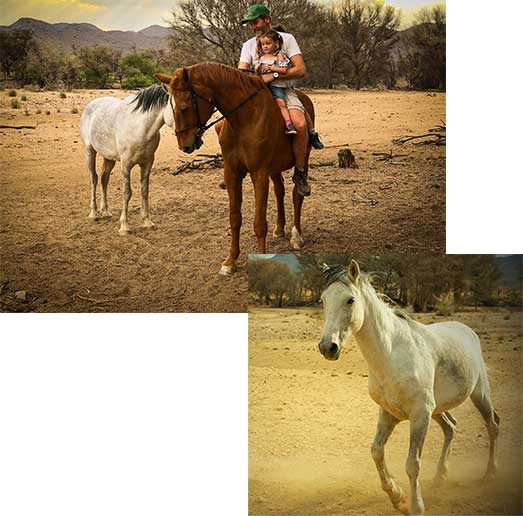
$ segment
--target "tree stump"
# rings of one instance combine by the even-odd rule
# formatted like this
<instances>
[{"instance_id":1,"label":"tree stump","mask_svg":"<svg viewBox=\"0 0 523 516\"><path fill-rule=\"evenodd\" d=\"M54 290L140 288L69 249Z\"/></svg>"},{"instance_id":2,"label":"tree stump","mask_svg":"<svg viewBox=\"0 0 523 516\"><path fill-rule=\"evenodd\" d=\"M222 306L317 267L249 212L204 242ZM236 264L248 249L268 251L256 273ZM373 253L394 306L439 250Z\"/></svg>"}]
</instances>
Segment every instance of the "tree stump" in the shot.
<instances>
[{"instance_id":1,"label":"tree stump","mask_svg":"<svg viewBox=\"0 0 523 516\"><path fill-rule=\"evenodd\" d=\"M358 168L355 158L349 147L342 149L338 152L338 168Z\"/></svg>"}]
</instances>

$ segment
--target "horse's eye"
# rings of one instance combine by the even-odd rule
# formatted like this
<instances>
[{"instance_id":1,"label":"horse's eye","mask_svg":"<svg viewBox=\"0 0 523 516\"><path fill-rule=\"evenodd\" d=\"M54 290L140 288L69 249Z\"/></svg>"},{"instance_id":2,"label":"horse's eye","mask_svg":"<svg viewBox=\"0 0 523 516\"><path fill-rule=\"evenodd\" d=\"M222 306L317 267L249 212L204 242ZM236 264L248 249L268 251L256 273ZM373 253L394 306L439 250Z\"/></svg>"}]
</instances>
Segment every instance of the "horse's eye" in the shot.
<instances>
[{"instance_id":1,"label":"horse's eye","mask_svg":"<svg viewBox=\"0 0 523 516\"><path fill-rule=\"evenodd\" d=\"M347 300L347 304L349 305L353 304L354 300L354 298L350 298Z\"/></svg>"}]
</instances>

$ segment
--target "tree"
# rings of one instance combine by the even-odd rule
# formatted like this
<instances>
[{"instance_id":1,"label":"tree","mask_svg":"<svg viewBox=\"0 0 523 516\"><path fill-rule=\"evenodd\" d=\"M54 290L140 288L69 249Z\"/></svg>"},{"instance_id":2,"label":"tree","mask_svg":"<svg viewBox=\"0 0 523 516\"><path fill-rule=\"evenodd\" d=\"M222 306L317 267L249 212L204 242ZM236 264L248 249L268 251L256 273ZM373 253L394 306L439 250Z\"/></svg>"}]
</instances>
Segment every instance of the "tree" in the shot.
<instances>
[{"instance_id":1,"label":"tree","mask_svg":"<svg viewBox=\"0 0 523 516\"><path fill-rule=\"evenodd\" d=\"M425 9L421 11L416 19L415 24L406 35L401 47L401 68L410 86L414 88L425 89L429 88L442 89L446 88L446 14L443 6L436 6L429 10Z\"/></svg>"},{"instance_id":2,"label":"tree","mask_svg":"<svg viewBox=\"0 0 523 516\"><path fill-rule=\"evenodd\" d=\"M359 0L344 0L341 6L339 18L341 31L343 38L343 49L348 61L346 72L347 84L358 89L367 84L374 84L381 79L386 79L387 65L391 58L390 53L397 39L396 29L399 25L399 15L393 7L387 6L378 0L364 2Z\"/></svg>"},{"instance_id":3,"label":"tree","mask_svg":"<svg viewBox=\"0 0 523 516\"><path fill-rule=\"evenodd\" d=\"M9 75L16 70L23 71L25 68L26 61L29 51L33 48L35 44L32 31L25 29L16 29L12 30L0 31L0 64L6 80Z\"/></svg>"},{"instance_id":4,"label":"tree","mask_svg":"<svg viewBox=\"0 0 523 516\"><path fill-rule=\"evenodd\" d=\"M125 56L119 60L117 72L122 88L131 89L147 87L155 83L153 76L154 73L160 71L151 55L147 52L134 52Z\"/></svg>"},{"instance_id":5,"label":"tree","mask_svg":"<svg viewBox=\"0 0 523 516\"><path fill-rule=\"evenodd\" d=\"M293 296L296 279L290 268L284 263L278 261L267 259L249 259L248 265L249 277L249 291L255 294L262 304L270 304L272 295L274 295L274 302L278 307L282 307L284 295Z\"/></svg>"},{"instance_id":6,"label":"tree","mask_svg":"<svg viewBox=\"0 0 523 516\"><path fill-rule=\"evenodd\" d=\"M109 86L113 78L113 74L116 72L121 54L117 51L110 47L97 45L93 47L84 47L79 49L78 53L78 57L81 67L82 79L86 86L97 88L105 88Z\"/></svg>"},{"instance_id":7,"label":"tree","mask_svg":"<svg viewBox=\"0 0 523 516\"><path fill-rule=\"evenodd\" d=\"M469 255L466 266L466 276L471 298L476 310L480 304L491 305L497 303L497 290L502 274L500 269L493 255Z\"/></svg>"}]
</instances>

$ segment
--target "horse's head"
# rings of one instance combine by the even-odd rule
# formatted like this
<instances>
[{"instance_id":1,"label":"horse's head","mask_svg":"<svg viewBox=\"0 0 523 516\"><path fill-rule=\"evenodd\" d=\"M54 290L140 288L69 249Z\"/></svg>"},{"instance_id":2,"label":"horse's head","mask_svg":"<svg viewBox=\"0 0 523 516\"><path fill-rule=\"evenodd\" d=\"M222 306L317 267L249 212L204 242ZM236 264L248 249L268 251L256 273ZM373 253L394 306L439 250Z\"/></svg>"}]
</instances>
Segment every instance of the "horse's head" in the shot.
<instances>
[{"instance_id":1,"label":"horse's head","mask_svg":"<svg viewBox=\"0 0 523 516\"><path fill-rule=\"evenodd\" d=\"M326 359L333 360L338 360L343 344L350 335L359 331L363 325L364 309L360 286L361 282L359 264L353 259L348 268L337 266L330 267L324 264L323 270L326 280L326 287L323 292L321 298L324 310L324 326L322 335L319 345L319 350Z\"/></svg>"},{"instance_id":2,"label":"horse's head","mask_svg":"<svg viewBox=\"0 0 523 516\"><path fill-rule=\"evenodd\" d=\"M175 126L175 133L177 137L179 149L187 153L191 153L195 150L199 149L203 143L202 136L205 130L205 125L215 109L211 99L212 94L207 88L203 87L197 86L198 91L194 90L194 86L189 79L189 74L186 68L178 68L172 77L164 74L154 74L155 77L168 86L168 90L170 98L170 105L173 113Z\"/></svg>"}]
</instances>

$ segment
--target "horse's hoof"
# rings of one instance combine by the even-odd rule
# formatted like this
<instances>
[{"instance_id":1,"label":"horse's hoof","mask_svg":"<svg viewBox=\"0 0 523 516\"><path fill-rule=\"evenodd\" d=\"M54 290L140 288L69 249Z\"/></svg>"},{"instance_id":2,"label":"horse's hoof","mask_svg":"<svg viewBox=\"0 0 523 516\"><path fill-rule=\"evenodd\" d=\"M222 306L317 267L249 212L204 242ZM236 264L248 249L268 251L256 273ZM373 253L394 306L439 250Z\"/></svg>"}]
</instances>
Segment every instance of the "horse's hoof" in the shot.
<instances>
[{"instance_id":1,"label":"horse's hoof","mask_svg":"<svg viewBox=\"0 0 523 516\"><path fill-rule=\"evenodd\" d=\"M146 228L154 228L155 226L155 225L151 220L147 220L143 222L143 227Z\"/></svg>"},{"instance_id":2,"label":"horse's hoof","mask_svg":"<svg viewBox=\"0 0 523 516\"><path fill-rule=\"evenodd\" d=\"M394 506L398 511L407 516L411 515L410 514L410 508L406 497L402 497L398 502L394 504Z\"/></svg>"},{"instance_id":3,"label":"horse's hoof","mask_svg":"<svg viewBox=\"0 0 523 516\"><path fill-rule=\"evenodd\" d=\"M101 215L101 217L105 219L109 219L112 218L112 214L108 211L103 211Z\"/></svg>"},{"instance_id":4,"label":"horse's hoof","mask_svg":"<svg viewBox=\"0 0 523 516\"><path fill-rule=\"evenodd\" d=\"M231 266L226 265L222 265L220 270L219 273L221 275L230 275L236 271L236 267L235 265Z\"/></svg>"},{"instance_id":5,"label":"horse's hoof","mask_svg":"<svg viewBox=\"0 0 523 516\"><path fill-rule=\"evenodd\" d=\"M496 476L496 471L487 471L487 473L482 477L481 482L483 483L487 483L493 480Z\"/></svg>"},{"instance_id":6,"label":"horse's hoof","mask_svg":"<svg viewBox=\"0 0 523 516\"><path fill-rule=\"evenodd\" d=\"M281 230L275 229L273 233L273 236L279 238L283 238L285 235L284 230Z\"/></svg>"},{"instance_id":7,"label":"horse's hoof","mask_svg":"<svg viewBox=\"0 0 523 516\"><path fill-rule=\"evenodd\" d=\"M129 235L130 231L129 229L121 228L118 231L119 235L121 236L125 236Z\"/></svg>"},{"instance_id":8,"label":"horse's hoof","mask_svg":"<svg viewBox=\"0 0 523 516\"><path fill-rule=\"evenodd\" d=\"M93 210L92 210L89 215L88 218L90 221L94 222L98 220L99 218L99 216L97 212Z\"/></svg>"},{"instance_id":9,"label":"horse's hoof","mask_svg":"<svg viewBox=\"0 0 523 516\"><path fill-rule=\"evenodd\" d=\"M303 238L295 227L293 227L291 233L291 237L290 241L291 245L294 250L300 250L304 242Z\"/></svg>"}]
</instances>

